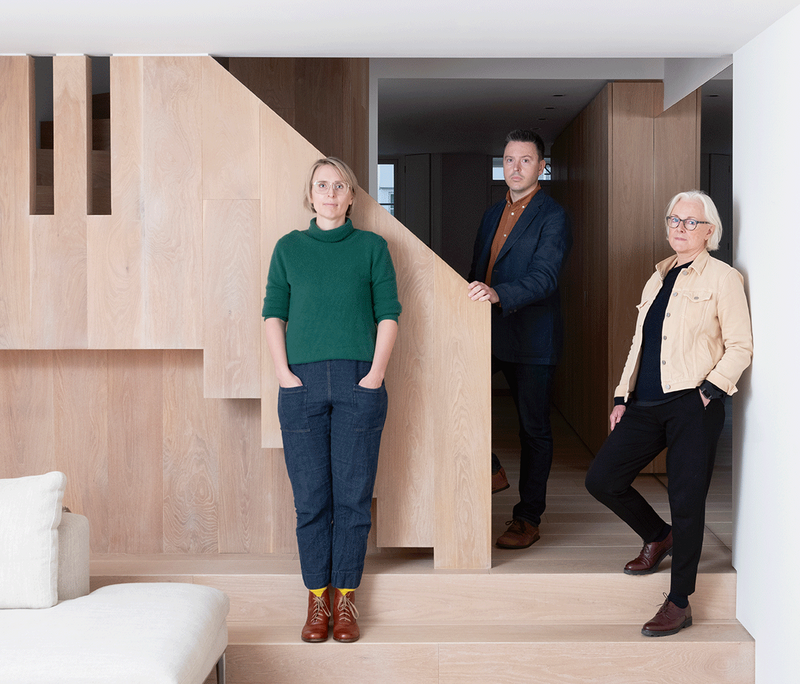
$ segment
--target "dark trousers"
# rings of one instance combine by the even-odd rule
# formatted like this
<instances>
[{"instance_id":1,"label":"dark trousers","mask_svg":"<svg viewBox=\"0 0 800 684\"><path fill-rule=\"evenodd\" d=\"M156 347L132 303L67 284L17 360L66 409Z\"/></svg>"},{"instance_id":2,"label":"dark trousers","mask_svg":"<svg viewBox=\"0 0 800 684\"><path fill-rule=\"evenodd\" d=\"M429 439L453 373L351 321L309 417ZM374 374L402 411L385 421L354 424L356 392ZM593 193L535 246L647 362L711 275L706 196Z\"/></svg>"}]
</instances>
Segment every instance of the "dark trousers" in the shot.
<instances>
[{"instance_id":1,"label":"dark trousers","mask_svg":"<svg viewBox=\"0 0 800 684\"><path fill-rule=\"evenodd\" d=\"M553 440L550 419L550 402L555 366L520 364L501 361L493 357L492 362L493 372L501 371L507 380L518 415L520 427L520 476L519 487L520 501L513 509L512 516L530 523L538 527L545 509L547 484L553 456ZM500 469L500 462L493 453L492 458L493 473Z\"/></svg>"},{"instance_id":2,"label":"dark trousers","mask_svg":"<svg viewBox=\"0 0 800 684\"><path fill-rule=\"evenodd\" d=\"M724 423L725 411L722 399L713 400L704 408L699 391L692 391L667 403L649 407L630 405L597 454L586 476L586 487L593 496L613 511L641 537L645 544L656 540L666 523L631 485L638 473L666 447L667 453L668 496L672 521L673 547L671 578L671 592L688 596L694 592L698 565L702 549L705 520L705 504L714 464L717 443Z\"/></svg>"},{"instance_id":3,"label":"dark trousers","mask_svg":"<svg viewBox=\"0 0 800 684\"><path fill-rule=\"evenodd\" d=\"M388 399L385 388L367 389L356 384L370 371L371 363L361 361L333 360L289 366L304 384L299 388L280 388L278 409L287 468L293 491L297 518L297 536L303 581L309 590L329 586L352 589L360 585L371 522L371 505L376 475L381 436L386 416Z\"/></svg>"}]
</instances>

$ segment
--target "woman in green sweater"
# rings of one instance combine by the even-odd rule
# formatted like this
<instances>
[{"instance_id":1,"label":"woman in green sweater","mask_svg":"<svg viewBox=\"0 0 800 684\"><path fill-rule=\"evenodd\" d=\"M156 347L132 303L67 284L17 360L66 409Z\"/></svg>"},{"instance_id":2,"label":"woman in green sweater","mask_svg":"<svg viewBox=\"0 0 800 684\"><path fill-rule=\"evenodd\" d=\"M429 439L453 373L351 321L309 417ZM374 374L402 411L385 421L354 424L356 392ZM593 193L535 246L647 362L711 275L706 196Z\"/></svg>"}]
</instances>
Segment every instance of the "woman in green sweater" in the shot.
<instances>
[{"instance_id":1,"label":"woman in green sweater","mask_svg":"<svg viewBox=\"0 0 800 684\"><path fill-rule=\"evenodd\" d=\"M386 416L387 396L383 379L397 333L397 321L400 313L395 274L386 241L376 234L355 229L349 217L358 186L352 170L339 159L331 157L318 160L310 169L304 205L316 214L307 230L291 232L279 240L272 255L263 309L267 340L280 387L278 409L288 473L291 481L297 517L297 535L303 580L309 590L308 615L300 637L307 642L325 641L328 637L329 616L333 615L333 639L350 642L360 638L353 591L360 584L371 521L371 507L381 435ZM335 588L332 602L327 587Z\"/></svg>"}]
</instances>

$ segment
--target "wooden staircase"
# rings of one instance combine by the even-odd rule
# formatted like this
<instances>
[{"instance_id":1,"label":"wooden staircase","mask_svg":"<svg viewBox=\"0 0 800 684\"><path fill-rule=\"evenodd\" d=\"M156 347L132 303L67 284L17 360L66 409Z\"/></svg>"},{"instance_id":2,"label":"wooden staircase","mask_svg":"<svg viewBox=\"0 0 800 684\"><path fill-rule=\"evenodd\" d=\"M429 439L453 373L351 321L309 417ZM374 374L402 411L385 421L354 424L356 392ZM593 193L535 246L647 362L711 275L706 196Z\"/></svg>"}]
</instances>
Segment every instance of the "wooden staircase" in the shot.
<instances>
[{"instance_id":1,"label":"wooden staircase","mask_svg":"<svg viewBox=\"0 0 800 684\"><path fill-rule=\"evenodd\" d=\"M432 553L427 549L370 550L361 587L355 592L362 637L356 644L305 644L299 638L307 598L296 555L246 556L103 556L92 560L93 587L123 581L183 581L212 585L226 592L231 601L227 666L229 684L329 682L440 684L485 683L749 684L754 681L755 642L736 619L736 580L725 530L730 520L730 495L709 495L706 536L697 590L691 599L694 624L673 637L649 638L640 635L641 625L655 614L669 586L669 558L655 575L632 577L621 572L623 564L638 553L640 544L628 528L585 492L583 479L589 455L557 422L556 461L550 482L548 508L541 526L542 540L523 552L494 549L491 571L434 571ZM513 488L494 496L493 535L499 536L515 499ZM659 510L667 514L666 488L653 476L643 476L637 486ZM505 446L495 424L495 445L514 483L512 438Z\"/></svg>"}]
</instances>

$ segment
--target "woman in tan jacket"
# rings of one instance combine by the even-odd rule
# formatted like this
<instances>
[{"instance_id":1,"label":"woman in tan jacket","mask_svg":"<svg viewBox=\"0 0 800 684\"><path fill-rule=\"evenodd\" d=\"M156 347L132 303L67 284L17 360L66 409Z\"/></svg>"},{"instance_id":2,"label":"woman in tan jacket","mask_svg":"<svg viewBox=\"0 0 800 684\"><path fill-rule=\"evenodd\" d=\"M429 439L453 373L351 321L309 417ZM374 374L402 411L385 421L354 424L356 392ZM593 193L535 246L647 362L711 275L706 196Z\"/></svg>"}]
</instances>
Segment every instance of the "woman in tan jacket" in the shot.
<instances>
[{"instance_id":1,"label":"woman in tan jacket","mask_svg":"<svg viewBox=\"0 0 800 684\"><path fill-rule=\"evenodd\" d=\"M586 476L586 488L641 536L644 544L640 555L625 566L624 573L635 575L654 573L665 556L672 555L670 594L656 615L641 629L644 636L667 636L693 624L688 598L694 591L705 523L705 502L714 464L716 445L725 420L724 396L736 393L736 382L753 357L750 318L741 273L708 254L718 248L722 227L717 209L711 199L699 190L676 194L666 210L667 237L675 255L657 264L656 271L644 287L631 348L614 399L615 405L610 417L611 432L595 458ZM666 446L668 490L672 524L666 523L631 485L635 478Z\"/></svg>"}]
</instances>

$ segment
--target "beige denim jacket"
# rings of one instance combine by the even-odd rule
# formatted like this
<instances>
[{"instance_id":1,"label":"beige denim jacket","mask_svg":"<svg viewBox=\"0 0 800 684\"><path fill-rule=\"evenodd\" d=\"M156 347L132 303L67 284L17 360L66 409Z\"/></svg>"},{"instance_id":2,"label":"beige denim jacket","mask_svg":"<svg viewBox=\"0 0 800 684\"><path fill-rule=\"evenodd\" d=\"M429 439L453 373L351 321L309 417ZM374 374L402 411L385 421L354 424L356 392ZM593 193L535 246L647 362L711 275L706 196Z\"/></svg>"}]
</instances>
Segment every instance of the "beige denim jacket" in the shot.
<instances>
[{"instance_id":1,"label":"beige denim jacket","mask_svg":"<svg viewBox=\"0 0 800 684\"><path fill-rule=\"evenodd\" d=\"M753 346L749 311L741 273L703 251L678 277L668 304L662 329L661 364L661 386L664 393L697 387L706 379L730 396L737 391L736 385L742 373L751 363ZM632 343L620 382L613 395L627 401L635 386L639 367L643 324L648 311L661 287L665 275L678 261L674 256L657 263L655 272L644 287Z\"/></svg>"}]
</instances>

